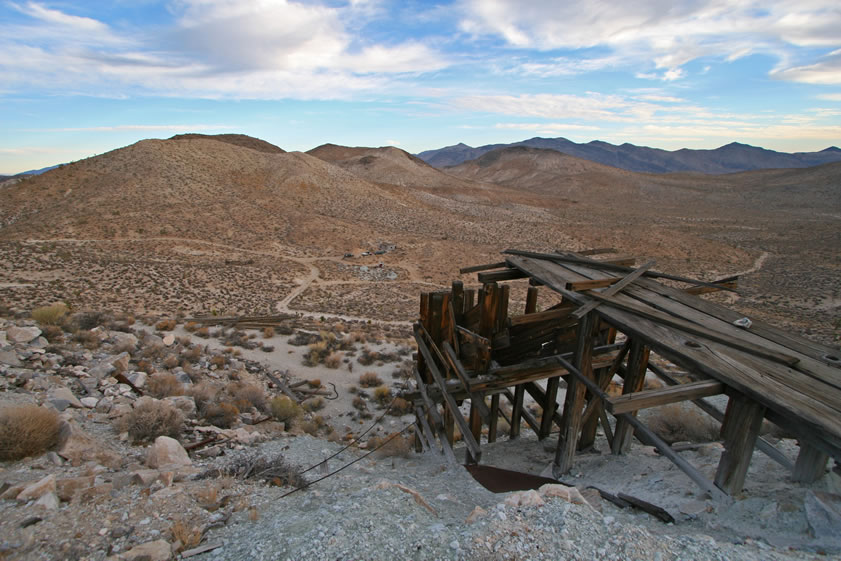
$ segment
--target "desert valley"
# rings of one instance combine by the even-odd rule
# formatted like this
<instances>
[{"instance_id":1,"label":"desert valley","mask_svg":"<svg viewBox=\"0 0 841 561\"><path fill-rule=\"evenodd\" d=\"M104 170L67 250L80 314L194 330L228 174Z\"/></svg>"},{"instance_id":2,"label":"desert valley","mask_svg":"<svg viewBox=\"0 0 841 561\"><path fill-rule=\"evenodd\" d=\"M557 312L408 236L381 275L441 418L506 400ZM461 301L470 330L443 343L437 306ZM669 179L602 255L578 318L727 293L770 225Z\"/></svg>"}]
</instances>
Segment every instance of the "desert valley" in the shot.
<instances>
[{"instance_id":1,"label":"desert valley","mask_svg":"<svg viewBox=\"0 0 841 561\"><path fill-rule=\"evenodd\" d=\"M440 169L398 148L357 148L327 144L297 153L245 135L188 135L141 142L36 175L5 180L0 191L0 407L36 405L55 414L43 425L56 434L32 455L0 449L0 559L244 559L249 558L490 559L613 559L802 559L841 552L841 544L810 518L805 492L759 459L751 469L758 481L729 508L719 508L681 486L679 471L650 483L663 466L647 446L614 469L639 470L637 491L666 507L677 519L669 527L645 514L628 514L586 492L577 503L542 495L539 506L492 494L469 477L411 450L412 408L399 409L399 392L411 390L414 343L410 335L421 293L448 288L454 279L476 288L476 276L458 272L461 267L496 262L507 248L547 252L610 248L641 263L654 259L657 270L708 281L739 275L738 290L704 296L750 317L838 349L841 333L841 163L717 174L633 172L536 146L502 146ZM552 453L535 439L493 444L487 456L499 466L540 475ZM698 431L674 439L691 441L686 453L703 463L720 451L715 428L692 417ZM310 482L353 459L361 459L352 469L285 498L303 480ZM812 488L838 493L841 477L832 470ZM512 282L512 307L525 307L527 280ZM583 462L578 478L601 469L596 455ZM0 438L8 437L13 418L0 417ZM781 448L795 453L792 439L776 433ZM323 460L347 445L346 460ZM394 436L382 454L361 457ZM540 309L555 303L544 294Z\"/></svg>"}]
</instances>

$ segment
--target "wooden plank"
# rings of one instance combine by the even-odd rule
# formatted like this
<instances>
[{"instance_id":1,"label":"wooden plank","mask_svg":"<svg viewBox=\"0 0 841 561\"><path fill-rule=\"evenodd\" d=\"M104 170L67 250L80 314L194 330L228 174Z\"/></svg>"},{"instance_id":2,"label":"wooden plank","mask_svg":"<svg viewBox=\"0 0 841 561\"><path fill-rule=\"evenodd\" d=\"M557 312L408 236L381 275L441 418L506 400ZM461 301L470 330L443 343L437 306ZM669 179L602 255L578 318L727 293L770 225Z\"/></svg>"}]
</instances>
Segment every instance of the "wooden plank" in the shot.
<instances>
[{"instance_id":1,"label":"wooden plank","mask_svg":"<svg viewBox=\"0 0 841 561\"><path fill-rule=\"evenodd\" d=\"M730 495L741 492L744 486L744 482L765 412L765 407L742 394L734 393L729 400L722 429L725 449L720 459L714 481L717 486Z\"/></svg>"},{"instance_id":2,"label":"wooden plank","mask_svg":"<svg viewBox=\"0 0 841 561\"><path fill-rule=\"evenodd\" d=\"M415 441L415 448L417 452L422 452L435 449L431 440L431 429L427 423L421 422L426 420L426 415L420 406L416 406L415 409L416 420Z\"/></svg>"},{"instance_id":3,"label":"wooden plank","mask_svg":"<svg viewBox=\"0 0 841 561\"><path fill-rule=\"evenodd\" d=\"M546 392L537 384L533 381L522 384L525 390L532 398L536 403L543 404L546 400ZM549 417L550 421L560 426L562 419L561 415L558 413L556 408L551 417ZM542 429L540 425L539 425L535 432L539 435ZM545 408L542 415L545 416ZM543 417L541 417L542 422Z\"/></svg>"},{"instance_id":4,"label":"wooden plank","mask_svg":"<svg viewBox=\"0 0 841 561\"><path fill-rule=\"evenodd\" d=\"M706 380L657 389L637 392L610 398L606 405L608 411L614 414L626 413L648 408L721 394L725 387L722 383L716 380Z\"/></svg>"},{"instance_id":5,"label":"wooden plank","mask_svg":"<svg viewBox=\"0 0 841 561\"><path fill-rule=\"evenodd\" d=\"M537 309L537 304L538 294L539 288L535 286L529 286L527 290L526 304L524 314L531 314L536 313Z\"/></svg>"},{"instance_id":6,"label":"wooden plank","mask_svg":"<svg viewBox=\"0 0 841 561\"><path fill-rule=\"evenodd\" d=\"M537 433L539 429L539 425L537 421L531 413L527 409L523 408L521 410L522 419L526 421L526 422L535 433ZM507 397L512 404L514 403L516 399L514 395L506 388L502 393Z\"/></svg>"},{"instance_id":7,"label":"wooden plank","mask_svg":"<svg viewBox=\"0 0 841 561\"><path fill-rule=\"evenodd\" d=\"M543 410L541 420L540 430L538 434L538 439L541 440L545 438L550 434L553 420L557 407L557 395L560 383L560 377L556 376L548 379L546 385L545 400L541 403Z\"/></svg>"},{"instance_id":8,"label":"wooden plank","mask_svg":"<svg viewBox=\"0 0 841 561\"><path fill-rule=\"evenodd\" d=\"M427 367L435 382L441 391L444 402L452 415L462 434L463 440L467 448L468 456L467 463L479 463L481 456L481 451L478 442L474 439L469 426L461 414L457 405L453 397L446 391L446 387L444 379L442 375L438 370L431 352L427 346L423 336L420 330L421 326L415 323L414 329L414 333L418 348L425 358L427 362Z\"/></svg>"},{"instance_id":9,"label":"wooden plank","mask_svg":"<svg viewBox=\"0 0 841 561\"><path fill-rule=\"evenodd\" d=\"M818 480L825 475L829 456L821 451L805 442L801 442L799 452L795 464L792 476L793 481L804 483L812 483Z\"/></svg>"},{"instance_id":10,"label":"wooden plank","mask_svg":"<svg viewBox=\"0 0 841 561\"><path fill-rule=\"evenodd\" d=\"M476 400L472 399L471 398L469 412L469 424L471 433L476 442L480 444L481 440L483 422L482 417L479 412L479 406ZM482 405L486 407L484 401L482 401Z\"/></svg>"},{"instance_id":11,"label":"wooden plank","mask_svg":"<svg viewBox=\"0 0 841 561\"><path fill-rule=\"evenodd\" d=\"M457 280L452 282L451 289L452 294L451 301L453 312L455 319L454 326L458 324L462 320L464 312L464 286L462 281Z\"/></svg>"},{"instance_id":12,"label":"wooden plank","mask_svg":"<svg viewBox=\"0 0 841 561\"><path fill-rule=\"evenodd\" d=\"M598 386L604 392L621 365L630 348L630 340L627 339L622 348L609 368L605 369L598 377ZM603 402L597 395L591 393L591 398L582 416L582 424L586 425L593 416L598 416Z\"/></svg>"},{"instance_id":13,"label":"wooden plank","mask_svg":"<svg viewBox=\"0 0 841 561\"><path fill-rule=\"evenodd\" d=\"M623 385L623 395L633 394L641 391L644 385L649 355L649 349L643 342L636 338L632 338L630 348L627 367ZM616 427L614 431L612 447L612 453L616 455L629 453L634 428L626 422L623 417L617 419ZM628 416L635 416L637 412L631 412Z\"/></svg>"},{"instance_id":14,"label":"wooden plank","mask_svg":"<svg viewBox=\"0 0 841 561\"><path fill-rule=\"evenodd\" d=\"M484 272L478 273L477 277L479 282L484 283L488 283L500 281L515 280L525 278L529 276L517 269L504 269L504 270Z\"/></svg>"},{"instance_id":15,"label":"wooden plank","mask_svg":"<svg viewBox=\"0 0 841 561\"><path fill-rule=\"evenodd\" d=\"M556 449L554 464L558 474L567 474L573 465L581 425L585 395L587 387L575 377L569 377L558 445ZM594 314L589 314L580 319L578 330L578 341L575 359L575 370L585 379L590 380L593 376L593 332L596 318Z\"/></svg>"},{"instance_id":16,"label":"wooden plank","mask_svg":"<svg viewBox=\"0 0 841 561\"><path fill-rule=\"evenodd\" d=\"M495 263L472 266L462 268L458 269L460 274L467 274L475 272L483 271L502 268L507 266L504 261Z\"/></svg>"},{"instance_id":17,"label":"wooden plank","mask_svg":"<svg viewBox=\"0 0 841 561\"><path fill-rule=\"evenodd\" d=\"M443 342L443 351L448 363L455 373L457 378L462 382L463 386L468 392L471 399L471 403L475 403L479 414L482 420L486 423L490 423L490 413L484 401L483 393L471 390L471 381L453 349L447 342Z\"/></svg>"},{"instance_id":18,"label":"wooden plank","mask_svg":"<svg viewBox=\"0 0 841 561\"><path fill-rule=\"evenodd\" d=\"M502 285L499 292L496 313L496 323L495 330L498 334L505 329L508 322L508 309L511 285Z\"/></svg>"},{"instance_id":19,"label":"wooden plank","mask_svg":"<svg viewBox=\"0 0 841 561\"><path fill-rule=\"evenodd\" d=\"M509 317L510 326L515 327L530 325L535 323L550 322L558 320L565 319L570 316L575 309L575 307L571 305L562 308L534 313L528 313L524 315Z\"/></svg>"},{"instance_id":20,"label":"wooden plank","mask_svg":"<svg viewBox=\"0 0 841 561\"><path fill-rule=\"evenodd\" d=\"M585 256L589 256L601 254L613 253L617 253L617 249L610 247L606 247L604 248L594 248L576 252L578 255Z\"/></svg>"},{"instance_id":21,"label":"wooden plank","mask_svg":"<svg viewBox=\"0 0 841 561\"><path fill-rule=\"evenodd\" d=\"M578 292L588 290L608 287L618 282L621 278L615 277L611 278L599 279L593 279L582 281L567 282L565 289Z\"/></svg>"},{"instance_id":22,"label":"wooden plank","mask_svg":"<svg viewBox=\"0 0 841 561\"><path fill-rule=\"evenodd\" d=\"M520 434L520 423L522 415L525 389L524 385L517 385L515 388L514 398L512 401L512 413L510 425L509 439L516 439Z\"/></svg>"},{"instance_id":23,"label":"wooden plank","mask_svg":"<svg viewBox=\"0 0 841 561\"><path fill-rule=\"evenodd\" d=\"M442 448L442 452L450 465L456 465L458 464L451 446L451 441L446 438L445 430L445 426L435 403L431 401L426 390L426 386L420 373L417 368L413 368L413 373L418 387L418 391L426 408L427 412L432 419L435 427L437 428L439 440Z\"/></svg>"},{"instance_id":24,"label":"wooden plank","mask_svg":"<svg viewBox=\"0 0 841 561\"><path fill-rule=\"evenodd\" d=\"M648 270L656 264L656 260L650 260L638 268L621 279L606 290L602 292L603 296L609 297L613 296L638 279ZM600 302L595 301L580 307L574 311L572 315L579 318L598 306Z\"/></svg>"}]
</instances>

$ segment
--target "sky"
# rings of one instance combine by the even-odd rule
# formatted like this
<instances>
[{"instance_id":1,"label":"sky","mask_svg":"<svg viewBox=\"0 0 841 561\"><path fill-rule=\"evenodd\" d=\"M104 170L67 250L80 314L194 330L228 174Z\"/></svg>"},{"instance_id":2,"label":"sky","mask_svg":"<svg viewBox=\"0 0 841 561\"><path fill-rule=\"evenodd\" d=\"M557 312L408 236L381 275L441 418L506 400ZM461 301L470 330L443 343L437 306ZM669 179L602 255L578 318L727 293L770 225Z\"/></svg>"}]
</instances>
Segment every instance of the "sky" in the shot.
<instances>
[{"instance_id":1,"label":"sky","mask_svg":"<svg viewBox=\"0 0 841 561\"><path fill-rule=\"evenodd\" d=\"M353 146L394 145L413 153L463 142L473 146L516 141L537 136L636 144L666 149L717 147L735 141L786 152L819 150L841 143L841 3L837 0L586 0L456 0L445 2L406 0L114 0L110 2L0 0L0 173L10 174L93 156L147 138L166 138L178 133L243 133L267 140L287 150L307 150L327 142Z\"/></svg>"}]
</instances>

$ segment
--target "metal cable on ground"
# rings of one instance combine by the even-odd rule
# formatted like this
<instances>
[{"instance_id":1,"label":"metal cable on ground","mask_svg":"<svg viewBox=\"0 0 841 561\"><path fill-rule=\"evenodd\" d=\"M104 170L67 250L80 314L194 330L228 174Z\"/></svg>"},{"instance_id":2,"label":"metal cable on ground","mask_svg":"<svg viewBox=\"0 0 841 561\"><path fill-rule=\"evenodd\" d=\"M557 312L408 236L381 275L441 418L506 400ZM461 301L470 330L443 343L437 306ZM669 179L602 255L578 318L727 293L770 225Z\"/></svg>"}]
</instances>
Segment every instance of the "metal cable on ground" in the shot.
<instances>
[{"instance_id":1,"label":"metal cable on ground","mask_svg":"<svg viewBox=\"0 0 841 561\"><path fill-rule=\"evenodd\" d=\"M378 417L366 431L354 438L351 442L332 455L324 459L320 462L300 472L302 475L321 465L325 462L337 456L355 444L378 424L385 416L391 408L394 402L399 396L395 395L380 417Z\"/></svg>"},{"instance_id":2,"label":"metal cable on ground","mask_svg":"<svg viewBox=\"0 0 841 561\"><path fill-rule=\"evenodd\" d=\"M395 438L401 435L410 427L416 425L416 421L405 426L401 431L394 434L381 444L360 457L351 461L338 469L323 476L311 482L309 482L286 493L280 497L281 499L291 495L298 491L305 489L344 470L354 464L364 459L378 450Z\"/></svg>"}]
</instances>

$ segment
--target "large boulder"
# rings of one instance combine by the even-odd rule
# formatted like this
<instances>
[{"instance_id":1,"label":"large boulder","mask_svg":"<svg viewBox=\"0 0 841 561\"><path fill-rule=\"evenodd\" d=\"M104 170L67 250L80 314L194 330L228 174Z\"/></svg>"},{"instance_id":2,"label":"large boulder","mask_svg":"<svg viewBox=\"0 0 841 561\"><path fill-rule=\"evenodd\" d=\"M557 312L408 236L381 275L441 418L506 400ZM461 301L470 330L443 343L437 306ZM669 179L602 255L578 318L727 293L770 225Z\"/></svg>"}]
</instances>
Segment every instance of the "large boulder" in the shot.
<instances>
[{"instance_id":1,"label":"large boulder","mask_svg":"<svg viewBox=\"0 0 841 561\"><path fill-rule=\"evenodd\" d=\"M60 438L60 447L58 451L59 456L69 461L75 466L91 461L110 467L118 467L122 461L121 456L108 447L104 443L93 438L86 433L72 421L63 423Z\"/></svg>"},{"instance_id":2,"label":"large boulder","mask_svg":"<svg viewBox=\"0 0 841 561\"><path fill-rule=\"evenodd\" d=\"M189 457L186 451L177 440L166 436L158 436L149 450L147 457L147 466L154 469L158 469L165 466L174 467L187 466L191 466L192 462Z\"/></svg>"},{"instance_id":3,"label":"large boulder","mask_svg":"<svg viewBox=\"0 0 841 561\"><path fill-rule=\"evenodd\" d=\"M48 493L54 493L56 490L56 476L51 474L25 487L16 497L17 500L23 502L39 499L44 495Z\"/></svg>"},{"instance_id":4,"label":"large boulder","mask_svg":"<svg viewBox=\"0 0 841 561\"><path fill-rule=\"evenodd\" d=\"M24 344L31 342L40 336L42 332L39 328L33 326L31 327L24 327L10 326L6 328L6 337L10 342Z\"/></svg>"}]
</instances>

